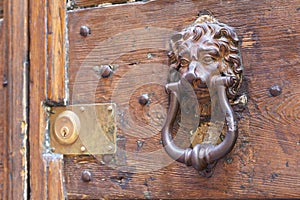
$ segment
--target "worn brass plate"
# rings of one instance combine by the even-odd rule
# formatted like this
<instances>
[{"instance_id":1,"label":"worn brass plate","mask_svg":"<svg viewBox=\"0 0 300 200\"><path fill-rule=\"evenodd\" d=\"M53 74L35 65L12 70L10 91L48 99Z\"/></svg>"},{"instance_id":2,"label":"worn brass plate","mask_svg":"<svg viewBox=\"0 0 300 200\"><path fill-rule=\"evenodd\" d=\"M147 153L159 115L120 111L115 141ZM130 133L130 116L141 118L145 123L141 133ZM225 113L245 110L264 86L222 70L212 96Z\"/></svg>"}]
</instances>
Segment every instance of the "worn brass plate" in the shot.
<instances>
[{"instance_id":1,"label":"worn brass plate","mask_svg":"<svg viewBox=\"0 0 300 200\"><path fill-rule=\"evenodd\" d=\"M116 118L115 120L116 105L112 103L107 103L103 104L87 104L75 105L64 107L53 107L51 111L50 120L50 138L51 146L56 153L67 154L65 155L72 154L79 155L86 154L111 154L115 153L116 149ZM57 118L67 111L72 111L78 117L80 122L79 127L77 140L71 144L67 144L63 143L57 139L57 132L55 132L55 123ZM64 123L59 122L59 126L64 126ZM65 126L68 126L67 122Z\"/></svg>"}]
</instances>

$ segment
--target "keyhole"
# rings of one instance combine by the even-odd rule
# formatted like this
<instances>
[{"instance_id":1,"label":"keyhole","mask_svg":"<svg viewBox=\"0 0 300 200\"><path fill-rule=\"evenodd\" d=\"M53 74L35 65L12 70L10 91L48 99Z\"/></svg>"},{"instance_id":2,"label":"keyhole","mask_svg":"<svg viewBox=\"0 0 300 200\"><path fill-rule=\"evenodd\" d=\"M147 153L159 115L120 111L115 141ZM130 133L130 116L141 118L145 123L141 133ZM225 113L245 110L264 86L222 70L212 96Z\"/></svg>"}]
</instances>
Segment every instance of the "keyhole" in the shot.
<instances>
[{"instance_id":1,"label":"keyhole","mask_svg":"<svg viewBox=\"0 0 300 200\"><path fill-rule=\"evenodd\" d=\"M67 137L69 133L69 129L67 127L63 127L61 130L61 133L62 137L66 138Z\"/></svg>"}]
</instances>

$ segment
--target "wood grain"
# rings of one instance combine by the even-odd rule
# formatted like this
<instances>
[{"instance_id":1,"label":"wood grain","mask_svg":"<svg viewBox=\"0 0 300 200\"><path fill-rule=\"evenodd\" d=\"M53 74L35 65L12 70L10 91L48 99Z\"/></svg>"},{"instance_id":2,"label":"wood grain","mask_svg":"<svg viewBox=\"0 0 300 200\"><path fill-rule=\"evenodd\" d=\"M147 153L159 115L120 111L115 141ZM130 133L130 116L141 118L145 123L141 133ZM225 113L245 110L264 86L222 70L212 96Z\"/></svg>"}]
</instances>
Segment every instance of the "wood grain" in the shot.
<instances>
[{"instance_id":1,"label":"wood grain","mask_svg":"<svg viewBox=\"0 0 300 200\"><path fill-rule=\"evenodd\" d=\"M298 24L300 17L299 0L285 1L239 1L235 0L225 1L174 1L160 0L142 4L89 9L69 12L69 32L70 50L69 55L70 95L72 103L117 102L118 111L118 135L124 140L119 153L109 162L102 158L91 156L66 157L64 170L69 198L174 198L178 199L197 198L294 198L299 196L300 175L298 154L300 150L299 133L299 102L300 98L299 83L300 70L299 55L300 30ZM238 141L233 151L217 165L214 175L209 179L201 177L192 169L178 163L169 161L160 144L160 131L167 107L167 96L163 91L163 86L166 82L168 71L166 55L167 51L168 39L174 31L178 31L193 22L199 10L210 9L220 21L235 27L242 42L241 46L249 101L247 110L240 116ZM112 77L102 79L93 69L96 65L111 64L115 68ZM137 103L138 96L144 93L152 94L149 106L143 107ZM283 91L280 96L272 97L267 90L274 84L281 86ZM94 179L87 184L80 179L81 170L90 170ZM90 26L92 34L85 38L79 36L79 28L83 25ZM182 130L183 135L188 130Z\"/></svg>"},{"instance_id":2,"label":"wood grain","mask_svg":"<svg viewBox=\"0 0 300 200\"><path fill-rule=\"evenodd\" d=\"M49 155L44 155L44 161L45 171L48 175L47 190L47 198L51 200L62 199L66 199L66 193L64 183L63 170L63 155L57 154L47 154Z\"/></svg>"},{"instance_id":3,"label":"wood grain","mask_svg":"<svg viewBox=\"0 0 300 200\"><path fill-rule=\"evenodd\" d=\"M30 174L36 176L30 176L31 199L47 199L46 177L45 168L42 156L44 148L44 144L46 124L46 113L42 104L42 103L46 98L47 94L46 85L46 81L47 51L47 37L46 33L47 27L47 9L45 1L31 1L30 8L30 19L33 23L30 23L30 58L31 62L30 67L30 96L29 100L30 104L30 114L29 112L30 121L35 123L35 125L30 126L29 132L30 150Z\"/></svg>"},{"instance_id":4,"label":"wood grain","mask_svg":"<svg viewBox=\"0 0 300 200\"><path fill-rule=\"evenodd\" d=\"M31 63L30 68L30 111L29 115L31 122L29 134L30 156L30 179L31 199L64 199L63 181L62 174L62 158L51 153L47 131L48 115L46 110L48 97L54 98L52 100L63 100L64 88L63 86L64 80L64 62L66 61L64 56L65 42L65 10L65 3L58 3L58 1L31 1L30 6L30 33L30 59ZM51 70L50 77L46 74Z\"/></svg>"},{"instance_id":5,"label":"wood grain","mask_svg":"<svg viewBox=\"0 0 300 200\"><path fill-rule=\"evenodd\" d=\"M67 59L66 55L67 45L66 22L66 9L64 1L59 1L53 0L48 2L49 6L47 11L48 15L47 21L48 25L47 28L48 32L47 37L48 35L48 69L47 67L48 75L48 99L55 102L60 103L64 103L65 99L65 77L66 71L65 73Z\"/></svg>"},{"instance_id":6,"label":"wood grain","mask_svg":"<svg viewBox=\"0 0 300 200\"><path fill-rule=\"evenodd\" d=\"M66 45L65 34L65 4L54 1L49 1L49 7L43 2L35 2L31 8L31 20L35 22L31 24L31 30L40 30L37 32L33 31L31 38L31 61L33 62L31 65L31 70L30 105L31 105L30 116L32 120L38 122L30 127L32 132L30 139L31 149L31 164L30 173L37 176L30 176L31 182L31 199L63 199L64 193L61 173L62 161L57 156L47 153L49 147L44 145L46 139L44 133L45 133L47 116L43 103L46 99L50 99L55 102L63 102L65 96L64 92L65 60L66 62L65 53ZM46 71L49 73L46 78ZM48 22L47 27L44 23Z\"/></svg>"},{"instance_id":7,"label":"wood grain","mask_svg":"<svg viewBox=\"0 0 300 200\"><path fill-rule=\"evenodd\" d=\"M4 180L5 175L4 174L4 168L3 163L5 163L6 154L3 152L5 152L4 143L5 145L4 139L4 135L6 128L6 119L5 121L6 113L6 105L5 100L6 90L3 86L4 76L5 69L4 71L4 48L1 48L0 63L0 147L1 145L0 154L0 197L4 198L3 194ZM4 42L4 38L3 21L0 21L0 46L3 47L5 43Z\"/></svg>"},{"instance_id":8,"label":"wood grain","mask_svg":"<svg viewBox=\"0 0 300 200\"><path fill-rule=\"evenodd\" d=\"M4 199L25 199L29 196L28 189L28 164L27 160L28 148L27 138L28 134L28 77L29 70L28 37L28 1L12 0L8 0L3 2L5 6L4 10L7 11L4 17L5 35L5 43L4 47L5 51L5 62L7 77L7 88L5 97L7 102L9 102L5 119L7 126L3 139L4 143L6 162L4 163L5 175L3 192Z\"/></svg>"}]
</instances>

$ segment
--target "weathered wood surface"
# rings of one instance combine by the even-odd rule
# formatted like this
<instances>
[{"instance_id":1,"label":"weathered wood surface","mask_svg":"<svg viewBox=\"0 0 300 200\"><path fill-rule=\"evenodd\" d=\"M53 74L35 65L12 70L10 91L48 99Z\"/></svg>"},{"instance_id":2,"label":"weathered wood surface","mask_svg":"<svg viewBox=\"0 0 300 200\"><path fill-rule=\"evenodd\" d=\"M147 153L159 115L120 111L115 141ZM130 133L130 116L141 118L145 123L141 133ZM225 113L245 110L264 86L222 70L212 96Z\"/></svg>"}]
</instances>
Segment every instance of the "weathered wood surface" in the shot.
<instances>
[{"instance_id":1,"label":"weathered wood surface","mask_svg":"<svg viewBox=\"0 0 300 200\"><path fill-rule=\"evenodd\" d=\"M28 41L28 1L18 0L7 0L2 4L5 5L4 27L5 31L4 36L5 61L4 62L7 69L5 73L7 73L7 88L5 98L7 109L5 120L7 124L3 140L4 144L5 161L4 163L5 175L3 193L3 199L27 199L28 195L28 162L27 163L28 147L27 139L28 131L28 81L29 66Z\"/></svg>"},{"instance_id":2,"label":"weathered wood surface","mask_svg":"<svg viewBox=\"0 0 300 200\"><path fill-rule=\"evenodd\" d=\"M46 33L47 27L47 9L45 1L31 1L30 10L31 15L30 16L30 56L30 96L29 100L30 104L30 114L29 112L30 121L35 123L35 125L30 126L29 132L30 150L30 172L31 176L30 177L31 199L47 199L47 188L46 190L47 183L46 174L44 171L45 168L42 156L44 149L45 130L46 128L46 114L44 109L42 103L46 98L47 94L46 85L46 81L47 51L47 37ZM32 175L36 173L36 177Z\"/></svg>"},{"instance_id":3,"label":"weathered wood surface","mask_svg":"<svg viewBox=\"0 0 300 200\"><path fill-rule=\"evenodd\" d=\"M89 9L69 12L69 35L70 47L69 58L70 96L73 103L116 102L118 109L118 134L122 141L119 149L125 148L125 152L119 152L111 165L107 164L106 158L81 156L73 157L66 157L64 170L69 198L177 198L269 198L276 197L281 198L300 197L300 172L298 155L300 150L299 132L300 72L299 54L300 32L299 24L300 16L299 0L285 1L240 1L236 0L224 1L173 1L162 0L142 4ZM245 70L245 80L248 85L248 113L245 111L239 123L239 137L233 152L218 163L213 177L208 179L197 175L196 171L174 161L170 165L160 143L160 131L167 107L167 96L164 91L168 71L166 52L168 39L173 31L178 31L193 22L198 12L207 8L222 22L235 27L242 41L242 53ZM105 79L99 79L92 67L111 63L115 68L113 75ZM137 102L138 96L143 93L152 94L150 106L142 107ZM276 84L282 87L282 94L276 97L270 96L268 88ZM93 177L91 182L86 183L81 180L82 170L90 170ZM89 26L92 34L85 38L78 33L81 25ZM159 152L156 156L151 157L150 152Z\"/></svg>"},{"instance_id":4,"label":"weathered wood surface","mask_svg":"<svg viewBox=\"0 0 300 200\"><path fill-rule=\"evenodd\" d=\"M6 91L3 84L4 78L4 49L5 48L1 48L0 59L0 145L1 149L0 150L0 197L5 198L1 195L3 195L4 179L4 168L3 164L5 161L5 150L4 146L5 142L3 140L6 127L5 112L6 114L5 93ZM3 24L3 20L1 20L0 23L0 46L2 46L3 47L4 43Z\"/></svg>"},{"instance_id":5,"label":"weathered wood surface","mask_svg":"<svg viewBox=\"0 0 300 200\"><path fill-rule=\"evenodd\" d=\"M29 134L30 156L30 187L31 191L30 196L31 199L64 199L62 171L62 158L52 155L49 145L49 136L47 135L47 121L48 117L46 109L46 102L50 96L59 101L62 97L60 92L64 91L62 84L64 78L64 74L58 74L64 72L64 65L65 59L63 50L64 40L64 20L65 18L64 13L65 3L57 4L58 1L30 1L30 2L30 62L30 96L29 100L30 104L30 110L29 115L31 123ZM51 27L51 32L46 31ZM46 76L51 68L51 73Z\"/></svg>"},{"instance_id":6,"label":"weathered wood surface","mask_svg":"<svg viewBox=\"0 0 300 200\"><path fill-rule=\"evenodd\" d=\"M67 61L66 52L67 45L66 22L66 3L63 1L50 0L48 3L48 7L47 11L48 15L47 25L48 35L47 33L48 39L47 37L48 45L48 70L47 68L48 74L48 99L55 102L63 103L65 100L65 66Z\"/></svg>"},{"instance_id":7,"label":"weathered wood surface","mask_svg":"<svg viewBox=\"0 0 300 200\"><path fill-rule=\"evenodd\" d=\"M63 155L59 154L47 154L42 157L44 158L45 174L48 174L47 187L47 198L51 200L66 199L66 191L64 185L63 165Z\"/></svg>"}]
</instances>

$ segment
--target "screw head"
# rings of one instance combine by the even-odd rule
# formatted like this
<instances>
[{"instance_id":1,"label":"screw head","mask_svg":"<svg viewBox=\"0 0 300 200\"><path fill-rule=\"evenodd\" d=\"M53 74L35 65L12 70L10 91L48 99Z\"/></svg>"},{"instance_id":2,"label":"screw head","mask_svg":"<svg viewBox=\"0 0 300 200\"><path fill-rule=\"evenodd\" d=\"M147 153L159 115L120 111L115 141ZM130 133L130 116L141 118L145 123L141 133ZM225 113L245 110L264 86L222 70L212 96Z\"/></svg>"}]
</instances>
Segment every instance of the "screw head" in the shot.
<instances>
[{"instance_id":1,"label":"screw head","mask_svg":"<svg viewBox=\"0 0 300 200\"><path fill-rule=\"evenodd\" d=\"M278 85L274 85L270 87L269 90L270 94L274 97L279 96L282 92L282 88Z\"/></svg>"},{"instance_id":2,"label":"screw head","mask_svg":"<svg viewBox=\"0 0 300 200\"><path fill-rule=\"evenodd\" d=\"M144 106L150 103L150 99L148 95L149 94L142 94L139 98L138 100L140 104L140 105Z\"/></svg>"},{"instance_id":3,"label":"screw head","mask_svg":"<svg viewBox=\"0 0 300 200\"><path fill-rule=\"evenodd\" d=\"M108 147L107 145L107 150L110 151L114 150L113 149L113 146L109 145Z\"/></svg>"},{"instance_id":4,"label":"screw head","mask_svg":"<svg viewBox=\"0 0 300 200\"><path fill-rule=\"evenodd\" d=\"M86 170L85 169L82 173L81 178L84 182L90 182L92 179L92 175L90 171Z\"/></svg>"},{"instance_id":5,"label":"screw head","mask_svg":"<svg viewBox=\"0 0 300 200\"><path fill-rule=\"evenodd\" d=\"M91 35L91 31L89 27L85 26L81 26L80 29L80 35L84 37L87 37L90 33Z\"/></svg>"},{"instance_id":6,"label":"screw head","mask_svg":"<svg viewBox=\"0 0 300 200\"><path fill-rule=\"evenodd\" d=\"M113 107L112 106L108 106L107 109L108 111L112 111L113 109Z\"/></svg>"},{"instance_id":7,"label":"screw head","mask_svg":"<svg viewBox=\"0 0 300 200\"><path fill-rule=\"evenodd\" d=\"M87 149L83 146L80 147L81 152L85 152L86 150Z\"/></svg>"}]
</instances>

